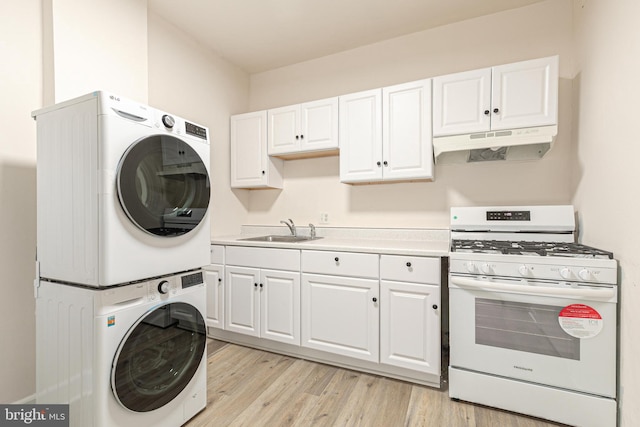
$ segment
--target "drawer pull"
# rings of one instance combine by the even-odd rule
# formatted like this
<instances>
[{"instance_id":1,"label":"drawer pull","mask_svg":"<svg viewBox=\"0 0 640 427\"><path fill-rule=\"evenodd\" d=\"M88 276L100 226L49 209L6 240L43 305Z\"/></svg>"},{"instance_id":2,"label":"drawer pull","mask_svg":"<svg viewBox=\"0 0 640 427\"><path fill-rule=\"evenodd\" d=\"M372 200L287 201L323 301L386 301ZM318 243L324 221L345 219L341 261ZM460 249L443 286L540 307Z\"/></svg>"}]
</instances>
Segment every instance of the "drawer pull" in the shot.
<instances>
[{"instance_id":1,"label":"drawer pull","mask_svg":"<svg viewBox=\"0 0 640 427\"><path fill-rule=\"evenodd\" d=\"M410 268L412 265L412 263L411 262L407 262L406 265L406 266Z\"/></svg>"},{"instance_id":2,"label":"drawer pull","mask_svg":"<svg viewBox=\"0 0 640 427\"><path fill-rule=\"evenodd\" d=\"M259 287L262 288L263 286L262 282L261 284L260 282Z\"/></svg>"},{"instance_id":3,"label":"drawer pull","mask_svg":"<svg viewBox=\"0 0 640 427\"><path fill-rule=\"evenodd\" d=\"M433 306L432 304L432 308L435 310L438 309L438 305L434 304Z\"/></svg>"},{"instance_id":4,"label":"drawer pull","mask_svg":"<svg viewBox=\"0 0 640 427\"><path fill-rule=\"evenodd\" d=\"M336 257L334 258L335 262L339 262L339 257Z\"/></svg>"},{"instance_id":5,"label":"drawer pull","mask_svg":"<svg viewBox=\"0 0 640 427\"><path fill-rule=\"evenodd\" d=\"M256 287L257 289L258 284L256 283L254 283L254 287Z\"/></svg>"},{"instance_id":6,"label":"drawer pull","mask_svg":"<svg viewBox=\"0 0 640 427\"><path fill-rule=\"evenodd\" d=\"M373 297L372 300L374 303L377 302L377 298L375 297Z\"/></svg>"}]
</instances>

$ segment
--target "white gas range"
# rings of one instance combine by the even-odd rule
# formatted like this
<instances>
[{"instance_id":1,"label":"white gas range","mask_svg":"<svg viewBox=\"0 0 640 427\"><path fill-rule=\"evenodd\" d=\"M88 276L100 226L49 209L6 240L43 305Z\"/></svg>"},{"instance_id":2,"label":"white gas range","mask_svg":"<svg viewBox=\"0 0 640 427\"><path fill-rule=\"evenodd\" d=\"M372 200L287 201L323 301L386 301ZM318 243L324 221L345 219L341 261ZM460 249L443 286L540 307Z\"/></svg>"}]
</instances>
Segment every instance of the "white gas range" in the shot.
<instances>
[{"instance_id":1,"label":"white gas range","mask_svg":"<svg viewBox=\"0 0 640 427\"><path fill-rule=\"evenodd\" d=\"M532 206L528 207L475 207L451 209L451 243L449 279L450 339L449 393L451 397L573 425L601 427L617 425L617 263L610 252L575 243L575 214L572 206Z\"/></svg>"}]
</instances>

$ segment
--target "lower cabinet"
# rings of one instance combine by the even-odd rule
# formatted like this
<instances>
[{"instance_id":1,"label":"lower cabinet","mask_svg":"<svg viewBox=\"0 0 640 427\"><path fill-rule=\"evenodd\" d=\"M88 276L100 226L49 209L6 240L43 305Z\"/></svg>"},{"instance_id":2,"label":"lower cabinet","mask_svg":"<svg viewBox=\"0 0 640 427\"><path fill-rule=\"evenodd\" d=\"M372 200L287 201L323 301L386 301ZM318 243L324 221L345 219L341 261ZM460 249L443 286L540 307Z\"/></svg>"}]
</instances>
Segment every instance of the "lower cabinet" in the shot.
<instances>
[{"instance_id":1,"label":"lower cabinet","mask_svg":"<svg viewBox=\"0 0 640 427\"><path fill-rule=\"evenodd\" d=\"M210 264L203 269L206 288L207 301L206 304L207 309L206 322L207 326L222 329L224 328L224 297L223 274L224 269L223 265Z\"/></svg>"},{"instance_id":2,"label":"lower cabinet","mask_svg":"<svg viewBox=\"0 0 640 427\"><path fill-rule=\"evenodd\" d=\"M212 337L252 345L272 351L280 351L329 363L345 364L354 368L439 387L441 379L441 259L437 257L407 256L366 253L226 246L223 264L205 267L207 286L207 324ZM300 347L281 346L280 342Z\"/></svg>"},{"instance_id":3,"label":"lower cabinet","mask_svg":"<svg viewBox=\"0 0 640 427\"><path fill-rule=\"evenodd\" d=\"M300 345L300 272L283 271L233 266L226 266L225 292L226 308L225 329L229 331L296 345Z\"/></svg>"},{"instance_id":4,"label":"lower cabinet","mask_svg":"<svg viewBox=\"0 0 640 427\"><path fill-rule=\"evenodd\" d=\"M302 274L302 346L369 361L378 362L379 353L378 280L308 274Z\"/></svg>"},{"instance_id":5,"label":"lower cabinet","mask_svg":"<svg viewBox=\"0 0 640 427\"><path fill-rule=\"evenodd\" d=\"M441 369L440 322L440 286L387 281L380 281L380 345L381 349L380 362L386 364L429 373L439 374Z\"/></svg>"}]
</instances>

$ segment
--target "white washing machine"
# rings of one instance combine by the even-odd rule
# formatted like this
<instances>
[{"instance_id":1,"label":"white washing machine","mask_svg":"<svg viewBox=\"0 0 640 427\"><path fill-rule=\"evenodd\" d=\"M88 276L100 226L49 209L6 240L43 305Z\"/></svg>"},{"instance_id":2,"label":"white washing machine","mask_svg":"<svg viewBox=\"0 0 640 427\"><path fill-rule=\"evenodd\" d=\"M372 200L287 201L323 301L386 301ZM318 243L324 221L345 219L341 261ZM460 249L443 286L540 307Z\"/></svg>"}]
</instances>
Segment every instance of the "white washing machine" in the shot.
<instances>
[{"instance_id":1,"label":"white washing machine","mask_svg":"<svg viewBox=\"0 0 640 427\"><path fill-rule=\"evenodd\" d=\"M31 113L37 122L37 259L40 277L53 281L99 287L117 285L202 267L208 264L210 236L209 210L210 196L209 163L210 149L207 128L159 110L104 92L95 92Z\"/></svg>"},{"instance_id":2,"label":"white washing machine","mask_svg":"<svg viewBox=\"0 0 640 427\"><path fill-rule=\"evenodd\" d=\"M202 270L117 287L100 289L79 287L43 281L36 287L37 350L36 367L37 404L69 404L70 426L97 427L181 426L206 406L206 339L205 314L206 294Z\"/></svg>"}]
</instances>

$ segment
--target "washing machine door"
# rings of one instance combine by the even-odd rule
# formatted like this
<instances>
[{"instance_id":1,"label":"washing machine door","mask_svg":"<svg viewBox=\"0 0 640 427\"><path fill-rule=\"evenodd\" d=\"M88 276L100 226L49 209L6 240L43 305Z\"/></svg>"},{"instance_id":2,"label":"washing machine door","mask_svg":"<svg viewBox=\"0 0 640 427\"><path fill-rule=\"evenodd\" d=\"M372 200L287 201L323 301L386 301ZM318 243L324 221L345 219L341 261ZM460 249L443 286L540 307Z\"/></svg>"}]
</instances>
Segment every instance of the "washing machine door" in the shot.
<instances>
[{"instance_id":1,"label":"washing machine door","mask_svg":"<svg viewBox=\"0 0 640 427\"><path fill-rule=\"evenodd\" d=\"M194 229L204 218L210 199L210 181L204 161L188 143L172 135L153 135L138 140L129 147L123 156L118 167L116 181L118 197L123 210L132 222L142 230L153 235L165 237L180 236Z\"/></svg>"},{"instance_id":2,"label":"washing machine door","mask_svg":"<svg viewBox=\"0 0 640 427\"><path fill-rule=\"evenodd\" d=\"M206 347L206 333L205 322L199 311L193 305L177 302L160 306L145 314L130 330L119 346L112 366L111 381L113 393L121 405L134 412L148 412L160 408L173 400L189 383L198 369Z\"/></svg>"}]
</instances>

